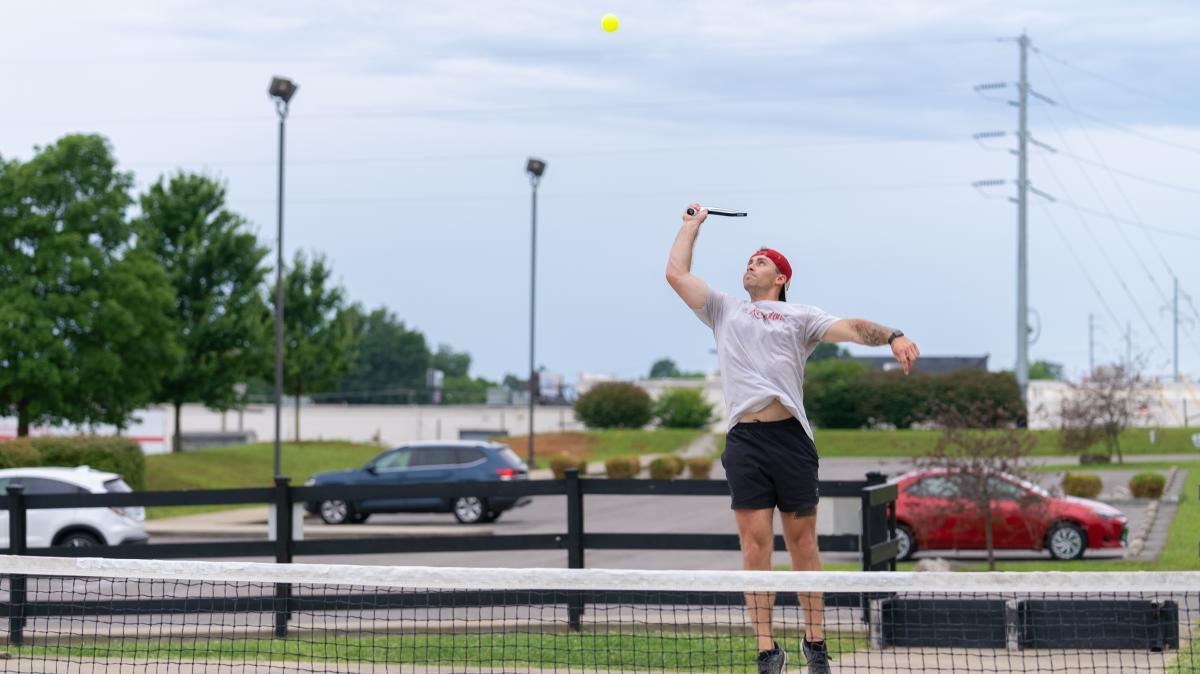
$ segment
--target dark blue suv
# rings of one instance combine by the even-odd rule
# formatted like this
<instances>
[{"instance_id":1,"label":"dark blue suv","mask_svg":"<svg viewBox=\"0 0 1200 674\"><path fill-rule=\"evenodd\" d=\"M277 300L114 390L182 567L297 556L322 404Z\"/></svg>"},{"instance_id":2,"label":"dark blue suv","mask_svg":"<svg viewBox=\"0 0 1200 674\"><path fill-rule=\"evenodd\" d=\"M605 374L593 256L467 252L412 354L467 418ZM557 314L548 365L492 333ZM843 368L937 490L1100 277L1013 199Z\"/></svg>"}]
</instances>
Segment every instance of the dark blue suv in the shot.
<instances>
[{"instance_id":1,"label":"dark blue suv","mask_svg":"<svg viewBox=\"0 0 1200 674\"><path fill-rule=\"evenodd\" d=\"M351 485L394 485L397 489L396 498L336 499L305 503L305 509L318 515L328 524L362 523L373 513L416 512L452 512L460 523L468 524L491 522L511 508L527 505L531 497L487 497L466 496L455 498L424 497L420 498L403 497L404 485L417 483L506 481L528 479L527 466L513 450L504 444L462 441L454 442L410 443L383 452L359 469L316 474L306 482L306 486Z\"/></svg>"}]
</instances>

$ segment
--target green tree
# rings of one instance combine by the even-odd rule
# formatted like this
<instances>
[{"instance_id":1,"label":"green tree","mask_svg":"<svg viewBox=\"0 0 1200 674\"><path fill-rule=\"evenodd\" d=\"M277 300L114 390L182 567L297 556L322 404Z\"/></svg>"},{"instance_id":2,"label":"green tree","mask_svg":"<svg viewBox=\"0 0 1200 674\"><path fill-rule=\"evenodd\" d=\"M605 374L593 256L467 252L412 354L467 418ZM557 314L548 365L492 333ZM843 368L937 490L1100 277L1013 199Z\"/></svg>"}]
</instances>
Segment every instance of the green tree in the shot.
<instances>
[{"instance_id":1,"label":"green tree","mask_svg":"<svg viewBox=\"0 0 1200 674\"><path fill-rule=\"evenodd\" d=\"M655 379L674 378L679 376L680 372L675 362L669 358L663 358L654 362L651 367L649 374L649 379Z\"/></svg>"},{"instance_id":2,"label":"green tree","mask_svg":"<svg viewBox=\"0 0 1200 674\"><path fill-rule=\"evenodd\" d=\"M834 359L847 359L851 358L851 354L847 349L838 347L836 343L826 343L822 342L817 345L809 357L809 362L815 362Z\"/></svg>"},{"instance_id":3,"label":"green tree","mask_svg":"<svg viewBox=\"0 0 1200 674\"><path fill-rule=\"evenodd\" d=\"M118 171L108 141L97 135L70 135L39 149L28 162L0 160L0 414L17 415L19 436L27 435L32 424L103 423L124 427L135 410L153 400L164 373L174 366L180 354L173 335L173 292L162 267L135 237L127 218L132 176Z\"/></svg>"},{"instance_id":4,"label":"green tree","mask_svg":"<svg viewBox=\"0 0 1200 674\"><path fill-rule=\"evenodd\" d=\"M173 404L175 417L173 451L181 451L181 406L186 402L199 402L216 409L226 410L235 404L234 384L245 382L263 362L271 357L271 335L262 319L268 310L259 290L268 269L263 263L268 252L248 230L245 219L225 208L225 188L217 181L201 175L179 173L167 181L161 178L140 198L142 216L133 223L140 242L155 255L166 271L175 290L176 338L185 356L164 378L157 400Z\"/></svg>"},{"instance_id":5,"label":"green tree","mask_svg":"<svg viewBox=\"0 0 1200 674\"><path fill-rule=\"evenodd\" d=\"M1043 360L1037 360L1032 363L1029 368L1029 378L1032 380L1062 380L1063 376L1064 368L1062 364Z\"/></svg>"},{"instance_id":6,"label":"green tree","mask_svg":"<svg viewBox=\"0 0 1200 674\"><path fill-rule=\"evenodd\" d=\"M423 391L425 384L425 374L431 363L431 358L424 335L419 330L409 329L392 312L382 307L365 314L360 306L354 305L348 311L357 348L351 365L340 381L338 393L325 399L357 404L383 404L412 403L416 395Z\"/></svg>"},{"instance_id":7,"label":"green tree","mask_svg":"<svg viewBox=\"0 0 1200 674\"><path fill-rule=\"evenodd\" d=\"M327 391L334 387L352 364L356 348L353 315L345 303L344 290L332 282L330 269L322 256L316 255L310 263L299 250L284 278L284 390L295 397L295 438L300 439L300 398L306 393Z\"/></svg>"},{"instance_id":8,"label":"green tree","mask_svg":"<svg viewBox=\"0 0 1200 674\"><path fill-rule=\"evenodd\" d=\"M860 428L868 423L866 408L869 402L867 398L868 389L864 384L866 369L863 364L853 360L827 359L816 362L810 361L806 367L804 388L806 410L815 424L824 428Z\"/></svg>"},{"instance_id":9,"label":"green tree","mask_svg":"<svg viewBox=\"0 0 1200 674\"><path fill-rule=\"evenodd\" d=\"M488 389L496 385L483 378L472 378L468 376L458 376L452 377L448 376L444 379L442 404L480 404L486 402Z\"/></svg>"},{"instance_id":10,"label":"green tree","mask_svg":"<svg viewBox=\"0 0 1200 674\"><path fill-rule=\"evenodd\" d=\"M455 352L448 344L439 344L438 349L431 357L431 368L443 371L446 378L456 378L467 377L472 357L466 352Z\"/></svg>"}]
</instances>

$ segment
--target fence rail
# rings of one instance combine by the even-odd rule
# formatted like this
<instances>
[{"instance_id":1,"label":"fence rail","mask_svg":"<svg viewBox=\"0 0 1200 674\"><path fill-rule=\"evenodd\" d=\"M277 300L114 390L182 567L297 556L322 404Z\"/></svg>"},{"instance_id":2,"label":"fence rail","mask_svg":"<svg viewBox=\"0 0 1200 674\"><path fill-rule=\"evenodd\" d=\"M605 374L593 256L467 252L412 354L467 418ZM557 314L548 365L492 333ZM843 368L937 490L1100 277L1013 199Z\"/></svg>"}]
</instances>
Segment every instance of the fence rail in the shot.
<instances>
[{"instance_id":1,"label":"fence rail","mask_svg":"<svg viewBox=\"0 0 1200 674\"><path fill-rule=\"evenodd\" d=\"M581 478L576 470L568 470L564 479L502 482L413 484L402 486L404 497L566 496L566 531L562 533L477 536L368 537L340 540L293 540L292 504L334 499L353 500L396 497L398 487L353 485L292 487L287 477L278 477L271 488L134 492L130 493L25 495L21 486L11 484L0 498L0 509L9 511L9 554L147 559L240 557L274 557L277 563L291 563L294 556L471 551L566 550L568 568L584 568L586 549L671 550L738 550L737 534L586 533L584 526L585 495L729 496L728 484L723 480L650 480ZM215 541L117 546L27 548L27 511L34 509L151 506L235 505L264 504L275 505L274 541ZM818 536L818 546L821 551L860 552L863 571L896 569L895 513L896 486L877 473L868 473L864 481L822 481L818 487L823 497L860 498L862 523L861 533ZM0 610L8 615L10 644L20 645L26 616L59 615L57 604L27 602L25 579L15 575L10 581L10 599ZM276 636L286 636L288 616L298 607L289 585L279 584L272 599L256 610L276 612ZM568 600L570 624L578 628L586 597L581 594ZM783 536L775 536L775 550L786 550Z\"/></svg>"}]
</instances>

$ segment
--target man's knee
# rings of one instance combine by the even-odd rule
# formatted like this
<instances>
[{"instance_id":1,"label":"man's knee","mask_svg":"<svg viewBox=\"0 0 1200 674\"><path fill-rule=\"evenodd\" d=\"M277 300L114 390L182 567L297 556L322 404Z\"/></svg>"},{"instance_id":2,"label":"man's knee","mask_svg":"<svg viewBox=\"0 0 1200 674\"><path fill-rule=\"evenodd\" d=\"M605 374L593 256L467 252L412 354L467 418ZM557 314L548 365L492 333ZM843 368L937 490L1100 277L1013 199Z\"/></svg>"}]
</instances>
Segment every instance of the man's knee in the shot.
<instances>
[{"instance_id":1,"label":"man's knee","mask_svg":"<svg viewBox=\"0 0 1200 674\"><path fill-rule=\"evenodd\" d=\"M755 560L770 556L773 551L774 546L773 535L769 534L765 536L757 535L741 535L740 541L743 557L748 560Z\"/></svg>"},{"instance_id":2,"label":"man's knee","mask_svg":"<svg viewBox=\"0 0 1200 674\"><path fill-rule=\"evenodd\" d=\"M803 547L815 546L817 542L815 506L807 516L797 512L793 517L793 521L790 522L786 532L793 543Z\"/></svg>"}]
</instances>

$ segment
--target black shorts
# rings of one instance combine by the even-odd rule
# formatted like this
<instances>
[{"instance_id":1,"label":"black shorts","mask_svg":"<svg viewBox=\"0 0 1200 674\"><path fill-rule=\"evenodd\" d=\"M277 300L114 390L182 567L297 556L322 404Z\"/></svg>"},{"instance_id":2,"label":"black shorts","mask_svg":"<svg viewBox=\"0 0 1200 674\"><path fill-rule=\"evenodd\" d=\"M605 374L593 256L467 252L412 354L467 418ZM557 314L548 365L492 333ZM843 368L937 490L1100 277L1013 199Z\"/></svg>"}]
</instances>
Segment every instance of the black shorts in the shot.
<instances>
[{"instance_id":1,"label":"black shorts","mask_svg":"<svg viewBox=\"0 0 1200 674\"><path fill-rule=\"evenodd\" d=\"M774 422L748 422L736 424L729 432L722 461L731 492L733 509L765 509L778 507L781 512L808 514L817 505L819 498L818 475L818 455L814 444L798 420L792 418Z\"/></svg>"}]
</instances>

